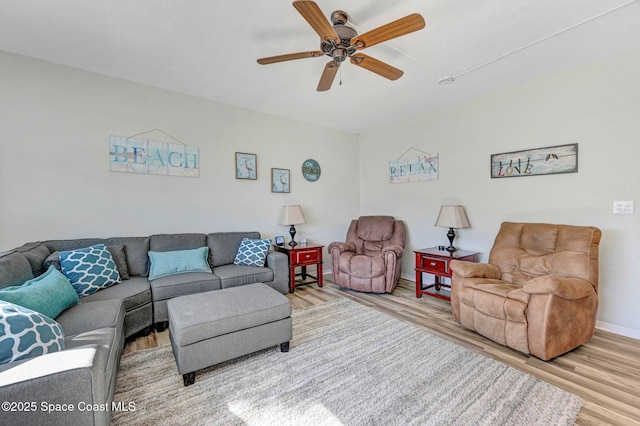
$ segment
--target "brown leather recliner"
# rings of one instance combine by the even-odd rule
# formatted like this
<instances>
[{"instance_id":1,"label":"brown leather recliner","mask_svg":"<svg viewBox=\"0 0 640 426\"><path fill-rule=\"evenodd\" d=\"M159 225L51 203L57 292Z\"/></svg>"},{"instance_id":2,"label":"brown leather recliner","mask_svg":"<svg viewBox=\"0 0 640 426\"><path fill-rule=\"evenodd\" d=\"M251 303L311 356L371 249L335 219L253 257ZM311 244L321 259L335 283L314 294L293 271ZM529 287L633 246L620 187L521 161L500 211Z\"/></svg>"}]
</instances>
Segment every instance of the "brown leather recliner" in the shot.
<instances>
[{"instance_id":1,"label":"brown leather recliner","mask_svg":"<svg viewBox=\"0 0 640 426\"><path fill-rule=\"evenodd\" d=\"M329 245L328 250L331 256L333 278L335 283L342 287L364 292L383 293L391 293L395 288L400 277L401 259L406 242L406 235L404 223L389 216L362 216L358 219L352 221L347 232L346 242L334 242Z\"/></svg>"},{"instance_id":2,"label":"brown leather recliner","mask_svg":"<svg viewBox=\"0 0 640 426\"><path fill-rule=\"evenodd\" d=\"M451 261L451 268L453 272L451 298L454 317L464 326L477 332L490 339L526 354L531 354L543 360L547 360L574 349L591 338L594 334L598 301L598 253L601 231L594 227L545 224L504 222L501 226L486 264L457 261Z\"/></svg>"}]
</instances>

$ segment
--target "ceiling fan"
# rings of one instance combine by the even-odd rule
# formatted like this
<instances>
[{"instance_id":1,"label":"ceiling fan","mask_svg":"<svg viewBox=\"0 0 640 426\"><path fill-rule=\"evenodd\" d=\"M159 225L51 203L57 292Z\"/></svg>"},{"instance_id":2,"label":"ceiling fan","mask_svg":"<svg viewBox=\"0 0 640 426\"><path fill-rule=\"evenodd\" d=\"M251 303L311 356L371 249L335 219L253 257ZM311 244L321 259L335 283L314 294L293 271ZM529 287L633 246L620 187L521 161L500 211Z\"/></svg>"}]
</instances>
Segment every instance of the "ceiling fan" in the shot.
<instances>
[{"instance_id":1,"label":"ceiling fan","mask_svg":"<svg viewBox=\"0 0 640 426\"><path fill-rule=\"evenodd\" d=\"M326 64L317 88L318 91L325 91L330 89L336 74L342 62L349 58L351 63L373 72L390 80L395 80L401 77L404 72L381 61L359 52L363 49L424 28L425 22L422 16L416 13L386 24L360 35L352 27L345 25L349 19L347 13L341 10L334 11L331 15L331 24L325 17L317 4L313 1L294 1L293 5L321 37L320 50L287 54L257 59L258 63L262 65L298 59L324 56L328 56L332 59Z\"/></svg>"}]
</instances>

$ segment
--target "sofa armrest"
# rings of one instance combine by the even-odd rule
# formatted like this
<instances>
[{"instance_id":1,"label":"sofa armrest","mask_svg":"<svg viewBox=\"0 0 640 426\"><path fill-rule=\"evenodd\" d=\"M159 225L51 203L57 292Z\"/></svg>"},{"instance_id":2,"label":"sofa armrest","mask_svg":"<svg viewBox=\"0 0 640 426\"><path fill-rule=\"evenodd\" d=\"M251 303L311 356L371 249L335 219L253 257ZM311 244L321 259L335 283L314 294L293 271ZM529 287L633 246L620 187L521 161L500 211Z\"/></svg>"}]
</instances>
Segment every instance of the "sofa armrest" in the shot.
<instances>
[{"instance_id":1,"label":"sofa armrest","mask_svg":"<svg viewBox=\"0 0 640 426\"><path fill-rule=\"evenodd\" d=\"M501 271L497 266L487 263L478 263L456 260L452 260L450 263L450 267L456 275L465 278L478 278L501 279Z\"/></svg>"},{"instance_id":2,"label":"sofa armrest","mask_svg":"<svg viewBox=\"0 0 640 426\"><path fill-rule=\"evenodd\" d=\"M352 243L340 242L333 242L329 244L328 249L329 252L333 251L334 248L339 250L340 255L341 254L345 252L355 252L356 250L355 245Z\"/></svg>"},{"instance_id":3,"label":"sofa armrest","mask_svg":"<svg viewBox=\"0 0 640 426\"><path fill-rule=\"evenodd\" d=\"M273 282L274 288L284 294L289 293L289 275L288 256L283 253L269 250L267 254L265 266L273 270L274 275Z\"/></svg>"},{"instance_id":4,"label":"sofa armrest","mask_svg":"<svg viewBox=\"0 0 640 426\"><path fill-rule=\"evenodd\" d=\"M535 278L527 282L523 287L523 291L530 294L547 294L554 295L567 300L575 300L584 298L592 295L595 291L591 283L583 279L577 278L564 278L548 275Z\"/></svg>"},{"instance_id":5,"label":"sofa armrest","mask_svg":"<svg viewBox=\"0 0 640 426\"><path fill-rule=\"evenodd\" d=\"M76 349L47 354L2 366L6 368L0 372L0 401L30 404L28 410L4 411L1 416L4 424L109 424L110 411L103 412L87 410L93 404L108 405L111 409L111 397L106 394L100 376L104 375L92 371L95 360L95 351L88 347L84 349ZM56 409L49 404L64 404L67 410Z\"/></svg>"},{"instance_id":6,"label":"sofa armrest","mask_svg":"<svg viewBox=\"0 0 640 426\"><path fill-rule=\"evenodd\" d=\"M382 250L382 255L386 255L387 253L391 252L395 253L396 257L398 258L402 257L404 249L399 245L391 245L384 247Z\"/></svg>"}]
</instances>

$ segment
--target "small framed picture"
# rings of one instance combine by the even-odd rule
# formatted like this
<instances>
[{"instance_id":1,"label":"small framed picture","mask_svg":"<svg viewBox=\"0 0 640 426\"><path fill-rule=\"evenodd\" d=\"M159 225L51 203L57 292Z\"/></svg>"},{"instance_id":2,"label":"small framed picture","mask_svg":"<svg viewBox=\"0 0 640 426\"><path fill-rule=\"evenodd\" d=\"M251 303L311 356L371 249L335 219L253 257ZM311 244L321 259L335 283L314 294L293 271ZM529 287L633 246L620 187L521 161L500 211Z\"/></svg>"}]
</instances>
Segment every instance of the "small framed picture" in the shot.
<instances>
[{"instance_id":1,"label":"small framed picture","mask_svg":"<svg viewBox=\"0 0 640 426\"><path fill-rule=\"evenodd\" d=\"M284 237L285 236L275 236L275 244L279 246L284 245L285 240Z\"/></svg>"},{"instance_id":2,"label":"small framed picture","mask_svg":"<svg viewBox=\"0 0 640 426\"><path fill-rule=\"evenodd\" d=\"M290 169L285 169L271 168L271 182L272 192L277 193L290 193Z\"/></svg>"},{"instance_id":3,"label":"small framed picture","mask_svg":"<svg viewBox=\"0 0 640 426\"><path fill-rule=\"evenodd\" d=\"M257 180L257 155L255 154L236 152L235 155L235 161L236 179L244 179Z\"/></svg>"}]
</instances>

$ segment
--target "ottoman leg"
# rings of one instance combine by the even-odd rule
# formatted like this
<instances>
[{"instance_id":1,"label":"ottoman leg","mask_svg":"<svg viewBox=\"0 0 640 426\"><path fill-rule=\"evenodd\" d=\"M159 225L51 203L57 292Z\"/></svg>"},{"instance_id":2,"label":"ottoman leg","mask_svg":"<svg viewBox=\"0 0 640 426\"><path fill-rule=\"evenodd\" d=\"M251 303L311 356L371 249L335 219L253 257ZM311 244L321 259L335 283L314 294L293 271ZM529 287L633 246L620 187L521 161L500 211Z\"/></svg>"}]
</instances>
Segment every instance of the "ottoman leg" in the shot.
<instances>
[{"instance_id":1,"label":"ottoman leg","mask_svg":"<svg viewBox=\"0 0 640 426\"><path fill-rule=\"evenodd\" d=\"M195 383L195 372L191 372L183 375L183 379L184 385L185 387L191 385Z\"/></svg>"},{"instance_id":2,"label":"ottoman leg","mask_svg":"<svg viewBox=\"0 0 640 426\"><path fill-rule=\"evenodd\" d=\"M289 343L288 341L280 344L280 348L281 352L288 352L289 350Z\"/></svg>"}]
</instances>

